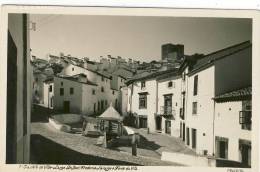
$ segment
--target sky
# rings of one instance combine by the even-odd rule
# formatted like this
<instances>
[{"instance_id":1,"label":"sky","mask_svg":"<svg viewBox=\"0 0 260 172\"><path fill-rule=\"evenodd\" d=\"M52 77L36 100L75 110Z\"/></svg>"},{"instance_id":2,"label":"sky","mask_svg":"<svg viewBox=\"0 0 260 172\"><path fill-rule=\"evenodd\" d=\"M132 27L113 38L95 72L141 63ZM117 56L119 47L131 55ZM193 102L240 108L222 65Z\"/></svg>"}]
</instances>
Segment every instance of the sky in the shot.
<instances>
[{"instance_id":1,"label":"sky","mask_svg":"<svg viewBox=\"0 0 260 172\"><path fill-rule=\"evenodd\" d=\"M66 55L70 54L71 56L82 57L88 57L92 60L98 61L100 56L107 57L107 55L111 55L115 57L120 56L127 59L131 58L135 60L146 61L161 60L161 45L168 43L179 44L184 44L184 51L186 55L191 55L195 53L200 53L207 54L247 40L252 40L252 27L250 19L210 18L194 18L172 17L151 17L129 16L115 16L63 15L39 15L35 14L30 16L30 21L36 23L36 30L30 30L30 41L32 52L37 58L46 58L47 54L59 55L61 51Z\"/></svg>"}]
</instances>

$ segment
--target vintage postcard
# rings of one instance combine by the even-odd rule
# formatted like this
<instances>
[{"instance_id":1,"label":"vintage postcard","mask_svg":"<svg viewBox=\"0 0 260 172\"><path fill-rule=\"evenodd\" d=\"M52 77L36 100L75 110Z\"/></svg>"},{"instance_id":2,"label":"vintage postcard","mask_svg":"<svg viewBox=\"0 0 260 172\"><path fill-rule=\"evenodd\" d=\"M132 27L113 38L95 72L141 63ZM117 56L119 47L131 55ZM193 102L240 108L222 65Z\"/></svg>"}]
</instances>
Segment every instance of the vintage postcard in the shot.
<instances>
[{"instance_id":1,"label":"vintage postcard","mask_svg":"<svg viewBox=\"0 0 260 172\"><path fill-rule=\"evenodd\" d=\"M166 170L189 171L194 170L242 172L258 170L259 118L256 107L259 103L255 95L256 87L259 82L255 78L259 62L256 58L259 54L259 44L256 46L260 28L257 12L244 10L224 10L136 8L42 6L17 6L7 5L2 7L1 50L1 76L3 84L3 94L1 134L3 141L1 147L3 154L0 169L25 170L31 171L40 170L59 171L63 170L78 171L107 171Z\"/></svg>"}]
</instances>

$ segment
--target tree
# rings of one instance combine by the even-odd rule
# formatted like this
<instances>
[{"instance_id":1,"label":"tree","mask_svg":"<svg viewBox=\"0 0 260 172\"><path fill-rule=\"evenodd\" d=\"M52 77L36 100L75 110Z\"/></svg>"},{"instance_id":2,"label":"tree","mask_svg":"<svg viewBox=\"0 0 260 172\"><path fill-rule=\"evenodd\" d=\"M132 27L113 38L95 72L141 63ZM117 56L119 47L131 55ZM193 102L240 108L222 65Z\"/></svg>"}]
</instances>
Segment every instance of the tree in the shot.
<instances>
[{"instance_id":1,"label":"tree","mask_svg":"<svg viewBox=\"0 0 260 172\"><path fill-rule=\"evenodd\" d=\"M63 68L64 67L60 64L56 63L51 63L53 64L50 64L51 69L52 68L54 75L55 75L61 72Z\"/></svg>"}]
</instances>

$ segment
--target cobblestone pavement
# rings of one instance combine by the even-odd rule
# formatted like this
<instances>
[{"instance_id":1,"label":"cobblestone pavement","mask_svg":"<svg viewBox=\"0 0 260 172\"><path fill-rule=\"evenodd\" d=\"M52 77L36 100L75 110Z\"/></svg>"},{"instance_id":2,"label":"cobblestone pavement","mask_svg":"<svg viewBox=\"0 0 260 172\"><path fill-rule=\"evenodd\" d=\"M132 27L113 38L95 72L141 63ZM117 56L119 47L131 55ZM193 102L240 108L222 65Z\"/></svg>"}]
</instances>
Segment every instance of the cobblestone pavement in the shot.
<instances>
[{"instance_id":1,"label":"cobblestone pavement","mask_svg":"<svg viewBox=\"0 0 260 172\"><path fill-rule=\"evenodd\" d=\"M63 164L79 164L86 165L84 164L96 165L100 164L101 165L158 165L179 166L179 164L164 161L154 158L138 156L136 157L129 154L109 149L106 149L95 145L98 138L84 137L78 134L74 134L66 133L58 131L47 123L36 122L31 124L31 148L32 156L31 163L48 164L56 164L54 163Z\"/></svg>"},{"instance_id":2,"label":"cobblestone pavement","mask_svg":"<svg viewBox=\"0 0 260 172\"><path fill-rule=\"evenodd\" d=\"M139 133L140 137L140 144L139 142L137 153L142 156L146 156L155 158L160 159L163 151L168 152L176 152L193 155L196 155L195 151L194 151L186 146L185 145L180 138L173 137L165 134L157 133L152 133L148 134L146 129L141 129L131 128L136 132L134 133ZM122 151L128 152L131 153L131 147L118 147L115 149Z\"/></svg>"}]
</instances>

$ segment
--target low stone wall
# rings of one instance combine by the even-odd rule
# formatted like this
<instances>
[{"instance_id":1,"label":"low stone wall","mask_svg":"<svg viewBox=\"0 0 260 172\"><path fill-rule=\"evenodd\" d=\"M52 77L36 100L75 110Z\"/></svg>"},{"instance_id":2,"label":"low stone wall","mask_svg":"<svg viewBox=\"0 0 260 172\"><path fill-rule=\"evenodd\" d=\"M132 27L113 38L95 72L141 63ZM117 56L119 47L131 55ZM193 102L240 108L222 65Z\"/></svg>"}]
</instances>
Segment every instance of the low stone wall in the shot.
<instances>
[{"instance_id":1,"label":"low stone wall","mask_svg":"<svg viewBox=\"0 0 260 172\"><path fill-rule=\"evenodd\" d=\"M216 160L213 158L206 157L202 156L197 156L185 154L179 153L166 152L162 152L161 160L174 162L177 163L182 164L188 166L206 167L215 167L216 165Z\"/></svg>"},{"instance_id":2,"label":"low stone wall","mask_svg":"<svg viewBox=\"0 0 260 172\"><path fill-rule=\"evenodd\" d=\"M51 117L54 119L54 120L60 122L58 123L66 124L70 124L80 122L83 120L82 116L78 114L58 114Z\"/></svg>"}]
</instances>

